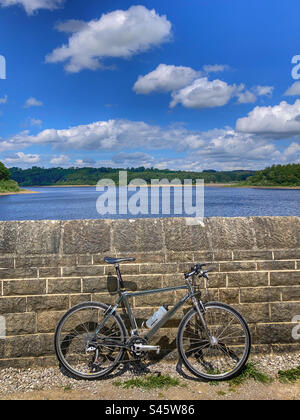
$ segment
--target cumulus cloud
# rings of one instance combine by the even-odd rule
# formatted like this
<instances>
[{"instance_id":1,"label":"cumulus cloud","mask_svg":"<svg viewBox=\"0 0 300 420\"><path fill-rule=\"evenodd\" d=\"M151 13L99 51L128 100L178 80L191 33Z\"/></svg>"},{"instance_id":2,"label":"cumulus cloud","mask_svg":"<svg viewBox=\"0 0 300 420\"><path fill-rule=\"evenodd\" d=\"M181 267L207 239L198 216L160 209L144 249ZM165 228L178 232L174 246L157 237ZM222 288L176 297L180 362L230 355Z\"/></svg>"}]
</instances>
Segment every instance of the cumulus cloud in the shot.
<instances>
[{"instance_id":1,"label":"cumulus cloud","mask_svg":"<svg viewBox=\"0 0 300 420\"><path fill-rule=\"evenodd\" d=\"M259 96L271 96L273 91L273 86L263 86L259 85L247 90L245 84L235 85L231 85L219 79L209 80L207 76L211 73L224 71L230 68L226 65L204 65L202 71L197 71L189 67L160 64L155 70L143 76L140 75L133 88L134 91L139 94L148 94L152 92L171 92L172 100L169 107L173 108L180 103L184 107L197 109L217 107L226 105L233 97L237 97L240 104L251 103L256 102Z\"/></svg>"},{"instance_id":2,"label":"cumulus cloud","mask_svg":"<svg viewBox=\"0 0 300 420\"><path fill-rule=\"evenodd\" d=\"M177 90L186 86L194 80L201 75L201 72L195 70L189 67L160 64L155 70L151 72L144 76L139 76L139 77L133 88L136 93L143 94L147 94L155 91L168 92L172 91Z\"/></svg>"},{"instance_id":3,"label":"cumulus cloud","mask_svg":"<svg viewBox=\"0 0 300 420\"><path fill-rule=\"evenodd\" d=\"M286 96L300 96L300 82L298 81L296 82L294 82L287 90L284 94Z\"/></svg>"},{"instance_id":4,"label":"cumulus cloud","mask_svg":"<svg viewBox=\"0 0 300 420\"><path fill-rule=\"evenodd\" d=\"M62 155L64 154L58 156L54 156L50 161L50 164L53 165L61 166L65 166L70 162L70 158L66 155Z\"/></svg>"},{"instance_id":5,"label":"cumulus cloud","mask_svg":"<svg viewBox=\"0 0 300 420\"><path fill-rule=\"evenodd\" d=\"M40 101L33 97L28 98L24 105L24 108L36 107L40 107L43 106L43 102Z\"/></svg>"},{"instance_id":6,"label":"cumulus cloud","mask_svg":"<svg viewBox=\"0 0 300 420\"><path fill-rule=\"evenodd\" d=\"M73 164L78 167L87 166L100 166L123 167L152 166L164 168L200 170L209 168L224 169L228 167L235 168L263 167L283 159L275 146L267 138L247 133L238 132L230 127L205 131L190 130L181 125L171 126L166 128L139 121L117 120L109 120L73 127L63 130L50 129L42 131L36 135L32 135L27 131L0 142L0 150L8 151L35 146L51 147L55 150L62 149L63 153L52 156L50 163L55 166L71 166L71 161L68 156L68 152L79 150L93 151L93 156L96 156L96 152L108 152L113 153L110 159L96 162L87 158L78 158ZM160 155L159 150L169 150L181 157L170 160L164 160L165 152ZM144 150L156 150L155 158ZM131 150L127 151L129 143Z\"/></svg>"},{"instance_id":7,"label":"cumulus cloud","mask_svg":"<svg viewBox=\"0 0 300 420\"><path fill-rule=\"evenodd\" d=\"M248 103L252 103L256 102L257 99L256 95L252 92L248 90L244 90L246 91L241 91L237 92L238 102L238 103L243 104Z\"/></svg>"},{"instance_id":8,"label":"cumulus cloud","mask_svg":"<svg viewBox=\"0 0 300 420\"><path fill-rule=\"evenodd\" d=\"M36 11L40 9L44 9L53 10L59 8L63 4L65 0L0 0L0 4L2 7L6 7L18 5L19 6L23 6L26 11L28 15L31 15Z\"/></svg>"},{"instance_id":9,"label":"cumulus cloud","mask_svg":"<svg viewBox=\"0 0 300 420\"><path fill-rule=\"evenodd\" d=\"M294 104L291 105L284 101L282 101L279 105L273 106L257 106L246 117L238 119L236 123L236 131L281 138L285 138L300 135L300 100L296 100Z\"/></svg>"},{"instance_id":10,"label":"cumulus cloud","mask_svg":"<svg viewBox=\"0 0 300 420\"><path fill-rule=\"evenodd\" d=\"M44 130L35 135L30 135L27 130L6 140L5 142L7 150L15 145L24 145L28 146L40 144L41 145L52 145L54 149L91 150L101 150L105 151L120 150L123 148L128 148L129 143L132 148L165 149L172 149L183 150L187 147L196 148L202 144L203 140L200 132L195 132L188 130L181 126L171 127L164 129L159 126L151 125L140 121L118 120L110 120L106 121L101 121L85 125L76 126L61 130L51 129Z\"/></svg>"},{"instance_id":11,"label":"cumulus cloud","mask_svg":"<svg viewBox=\"0 0 300 420\"><path fill-rule=\"evenodd\" d=\"M93 20L85 24L71 21L59 26L59 30L64 30L72 33L67 43L56 49L46 57L46 62L51 63L56 63L60 62L65 63L65 70L71 73L76 73L84 69L95 70L103 67L103 60L108 57L130 58L132 55L140 53L169 40L171 33L171 23L167 20L166 16L161 16L156 13L154 9L150 10L143 6L133 6L126 10L117 10L107 14L103 14L99 20Z\"/></svg>"},{"instance_id":12,"label":"cumulus cloud","mask_svg":"<svg viewBox=\"0 0 300 420\"><path fill-rule=\"evenodd\" d=\"M283 155L283 160L290 162L299 162L300 154L300 144L293 142L284 150Z\"/></svg>"},{"instance_id":13,"label":"cumulus cloud","mask_svg":"<svg viewBox=\"0 0 300 420\"><path fill-rule=\"evenodd\" d=\"M5 163L9 166L15 165L18 164L22 165L25 164L35 164L39 162L40 162L40 155L36 154L25 154L22 152L18 152L14 155L5 159Z\"/></svg>"},{"instance_id":14,"label":"cumulus cloud","mask_svg":"<svg viewBox=\"0 0 300 420\"><path fill-rule=\"evenodd\" d=\"M230 99L234 96L239 89L236 85L230 85L218 79L211 81L209 81L207 77L202 77L204 78L197 79L190 85L171 94L173 99L170 104L170 108L174 108L179 103L188 108L197 108L195 109L218 107L223 106L228 103Z\"/></svg>"}]
</instances>

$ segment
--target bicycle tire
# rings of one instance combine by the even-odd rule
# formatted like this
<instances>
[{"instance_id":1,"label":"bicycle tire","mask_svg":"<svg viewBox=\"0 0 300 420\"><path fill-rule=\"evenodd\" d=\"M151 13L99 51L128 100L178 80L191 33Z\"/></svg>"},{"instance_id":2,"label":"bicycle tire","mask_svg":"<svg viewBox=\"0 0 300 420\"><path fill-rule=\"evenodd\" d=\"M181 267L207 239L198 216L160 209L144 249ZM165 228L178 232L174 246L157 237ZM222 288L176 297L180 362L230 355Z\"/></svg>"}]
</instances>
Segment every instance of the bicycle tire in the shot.
<instances>
[{"instance_id":1,"label":"bicycle tire","mask_svg":"<svg viewBox=\"0 0 300 420\"><path fill-rule=\"evenodd\" d=\"M71 315L83 309L90 308L99 309L105 311L110 307L105 304L97 302L86 302L77 305L73 307L65 313L59 322L56 329L54 337L54 342L55 352L58 360L60 364L67 372L70 376L77 379L92 380L98 379L106 376L113 371L124 357L125 349L124 347L120 347L120 350L113 364L108 368L100 372L93 374L82 374L78 371L73 368L67 361L62 352L61 346L59 341L61 332L65 323L70 319ZM126 328L124 323L120 316L116 313L111 315L116 322L121 331L123 344L125 344L126 338Z\"/></svg>"},{"instance_id":2,"label":"bicycle tire","mask_svg":"<svg viewBox=\"0 0 300 420\"><path fill-rule=\"evenodd\" d=\"M242 357L236 367L228 372L224 374L216 373L218 374L207 374L196 369L189 361L184 351L182 342L184 331L189 322L194 316L199 314L195 308L194 308L189 311L184 317L181 322L178 329L177 340L177 347L179 355L182 361L188 370L196 376L202 379L212 381L221 381L228 380L238 375L242 371L246 364L250 354L251 348L251 337L248 326L246 322L240 313L230 306L219 302L209 302L204 305L206 310L215 308L222 309L232 314L238 321L242 327L245 334L245 350Z\"/></svg>"}]
</instances>

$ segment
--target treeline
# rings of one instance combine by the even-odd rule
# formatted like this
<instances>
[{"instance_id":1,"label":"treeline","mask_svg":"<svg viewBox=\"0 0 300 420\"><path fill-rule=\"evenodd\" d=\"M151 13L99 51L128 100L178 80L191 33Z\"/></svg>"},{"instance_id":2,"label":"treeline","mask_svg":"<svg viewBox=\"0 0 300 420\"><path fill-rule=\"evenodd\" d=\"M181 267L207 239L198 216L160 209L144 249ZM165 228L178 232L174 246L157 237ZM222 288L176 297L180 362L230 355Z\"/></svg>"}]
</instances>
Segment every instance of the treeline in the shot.
<instances>
[{"instance_id":1,"label":"treeline","mask_svg":"<svg viewBox=\"0 0 300 420\"><path fill-rule=\"evenodd\" d=\"M257 171L254 175L249 177L245 182L245 185L262 186L300 186L300 164L289 164L287 165L274 165L263 170Z\"/></svg>"},{"instance_id":2,"label":"treeline","mask_svg":"<svg viewBox=\"0 0 300 420\"><path fill-rule=\"evenodd\" d=\"M96 185L99 180L104 179L112 179L117 185L119 180L119 171L124 171L124 168L107 168L103 167L99 168L60 168L47 168L33 167L30 169L22 169L14 167L10 169L11 178L17 182L21 186L40 186L63 185ZM127 168L128 182L135 178L139 178L144 180L150 184L152 179L166 179L171 180L178 177L182 182L186 179L191 179L195 182L198 179L204 179L206 183L238 183L244 181L256 172L247 170L225 171L220 172L212 170L208 170L201 172L178 171L164 170L160 170L153 168L138 167L140 168Z\"/></svg>"}]
</instances>

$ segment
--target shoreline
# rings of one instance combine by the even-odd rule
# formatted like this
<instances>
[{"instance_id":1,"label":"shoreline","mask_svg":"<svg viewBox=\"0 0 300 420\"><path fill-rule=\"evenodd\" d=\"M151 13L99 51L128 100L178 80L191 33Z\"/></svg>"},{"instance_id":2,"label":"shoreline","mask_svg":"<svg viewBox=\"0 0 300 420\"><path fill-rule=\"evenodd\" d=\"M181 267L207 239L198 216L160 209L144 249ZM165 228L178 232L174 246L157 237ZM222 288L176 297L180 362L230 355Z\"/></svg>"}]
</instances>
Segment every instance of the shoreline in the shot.
<instances>
[{"instance_id":1,"label":"shoreline","mask_svg":"<svg viewBox=\"0 0 300 420\"><path fill-rule=\"evenodd\" d=\"M212 184L204 184L205 187L222 188L239 188L262 189L275 189L296 190L300 190L300 186L263 186L247 185L243 185L224 183L218 183ZM98 185L50 185L48 186L32 186L32 188L94 188ZM189 185L136 185L135 187L148 188L171 187L182 187L187 188L192 186ZM39 192L27 190L27 193L37 193ZM8 194L14 194L13 192ZM115 186L118 187L118 185ZM5 194L7 193L2 193Z\"/></svg>"},{"instance_id":2,"label":"shoreline","mask_svg":"<svg viewBox=\"0 0 300 420\"><path fill-rule=\"evenodd\" d=\"M21 190L17 192L5 192L1 193L0 191L0 196L14 195L25 194L39 194L39 192L30 190Z\"/></svg>"}]
</instances>

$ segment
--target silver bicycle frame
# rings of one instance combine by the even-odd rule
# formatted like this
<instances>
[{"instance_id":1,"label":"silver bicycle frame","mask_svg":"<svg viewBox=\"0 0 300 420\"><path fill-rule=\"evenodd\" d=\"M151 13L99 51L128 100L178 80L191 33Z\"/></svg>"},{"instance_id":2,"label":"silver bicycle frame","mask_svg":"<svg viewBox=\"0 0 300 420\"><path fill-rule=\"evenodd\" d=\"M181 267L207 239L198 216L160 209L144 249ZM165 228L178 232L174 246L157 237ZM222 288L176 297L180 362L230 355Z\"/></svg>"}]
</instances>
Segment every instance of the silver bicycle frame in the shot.
<instances>
[{"instance_id":1,"label":"silver bicycle frame","mask_svg":"<svg viewBox=\"0 0 300 420\"><path fill-rule=\"evenodd\" d=\"M128 299L132 297L141 296L149 294L154 294L187 289L188 293L164 315L165 316L150 329L140 336L148 340L153 336L154 336L157 331L184 305L186 301L192 298L197 310L201 315L201 319L205 322L200 308L196 298L195 297L201 292L194 292L193 288L190 283L190 278L186 278L186 285L170 287L165 288L134 292L127 292L123 287L119 292L119 298L117 302L113 307L109 307L106 314L104 319L98 327L96 331L96 336L103 327L107 321L114 313L118 308L121 303L124 302L128 315L131 326L131 335L139 335L139 330ZM123 281L121 277L120 285L124 287ZM118 278L120 273L119 274L117 269Z\"/></svg>"}]
</instances>

